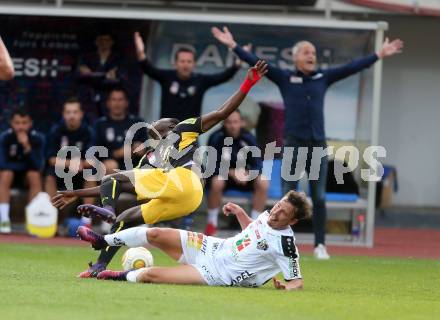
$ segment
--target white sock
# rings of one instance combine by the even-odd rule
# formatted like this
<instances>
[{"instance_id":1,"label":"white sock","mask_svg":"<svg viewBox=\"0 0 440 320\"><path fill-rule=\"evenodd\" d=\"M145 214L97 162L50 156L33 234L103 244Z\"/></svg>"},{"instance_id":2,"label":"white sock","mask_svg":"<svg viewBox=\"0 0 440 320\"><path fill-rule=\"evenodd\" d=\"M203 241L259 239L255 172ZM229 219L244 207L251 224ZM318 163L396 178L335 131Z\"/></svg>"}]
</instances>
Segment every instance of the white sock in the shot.
<instances>
[{"instance_id":1,"label":"white sock","mask_svg":"<svg viewBox=\"0 0 440 320\"><path fill-rule=\"evenodd\" d=\"M84 225L91 225L91 218L86 217L82 216L84 217L81 217L81 224Z\"/></svg>"},{"instance_id":2,"label":"white sock","mask_svg":"<svg viewBox=\"0 0 440 320\"><path fill-rule=\"evenodd\" d=\"M217 227L218 223L218 220L219 208L215 208L211 209L208 209L208 214L207 219L208 223L209 223Z\"/></svg>"},{"instance_id":3,"label":"white sock","mask_svg":"<svg viewBox=\"0 0 440 320\"><path fill-rule=\"evenodd\" d=\"M0 203L0 221L3 222L10 222L9 212L10 208L10 204L8 203Z\"/></svg>"},{"instance_id":4,"label":"white sock","mask_svg":"<svg viewBox=\"0 0 440 320\"><path fill-rule=\"evenodd\" d=\"M130 228L113 234L105 235L104 238L107 243L111 246L120 246L137 247L144 246L148 244L147 236L147 232L148 228L144 227L136 227L134 228Z\"/></svg>"},{"instance_id":5,"label":"white sock","mask_svg":"<svg viewBox=\"0 0 440 320\"><path fill-rule=\"evenodd\" d=\"M260 212L254 209L252 209L251 214L251 218L254 220L256 220L260 214Z\"/></svg>"},{"instance_id":6,"label":"white sock","mask_svg":"<svg viewBox=\"0 0 440 320\"><path fill-rule=\"evenodd\" d=\"M128 282L132 282L134 283L138 282L137 279L138 275L147 270L147 268L139 268L141 269L134 270L127 273L126 278Z\"/></svg>"},{"instance_id":7,"label":"white sock","mask_svg":"<svg viewBox=\"0 0 440 320\"><path fill-rule=\"evenodd\" d=\"M103 234L110 234L111 232L112 224L108 223L104 221L101 221L100 230L102 233Z\"/></svg>"}]
</instances>

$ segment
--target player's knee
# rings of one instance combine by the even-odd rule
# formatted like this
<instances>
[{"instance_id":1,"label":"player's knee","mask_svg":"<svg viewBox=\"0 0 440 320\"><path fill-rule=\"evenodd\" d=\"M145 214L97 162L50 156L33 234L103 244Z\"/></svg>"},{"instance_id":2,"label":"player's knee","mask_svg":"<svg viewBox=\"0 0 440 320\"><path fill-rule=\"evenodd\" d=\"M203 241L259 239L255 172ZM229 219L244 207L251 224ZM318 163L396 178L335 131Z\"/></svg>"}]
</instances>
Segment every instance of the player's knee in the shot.
<instances>
[{"instance_id":1,"label":"player's knee","mask_svg":"<svg viewBox=\"0 0 440 320\"><path fill-rule=\"evenodd\" d=\"M4 171L0 171L0 179L2 183L0 185L8 187L12 184L14 177L14 172L10 170L2 170Z\"/></svg>"},{"instance_id":2,"label":"player's knee","mask_svg":"<svg viewBox=\"0 0 440 320\"><path fill-rule=\"evenodd\" d=\"M211 190L214 192L221 192L224 190L225 186L225 182L224 180L220 180L218 176L214 177L213 177L211 181Z\"/></svg>"},{"instance_id":3,"label":"player's knee","mask_svg":"<svg viewBox=\"0 0 440 320\"><path fill-rule=\"evenodd\" d=\"M164 231L159 228L151 228L147 230L147 238L148 242L152 245L157 245L159 242L163 232Z\"/></svg>"},{"instance_id":4,"label":"player's knee","mask_svg":"<svg viewBox=\"0 0 440 320\"><path fill-rule=\"evenodd\" d=\"M26 176L30 187L40 187L41 185L41 175L39 171L31 171L27 172Z\"/></svg>"}]
</instances>

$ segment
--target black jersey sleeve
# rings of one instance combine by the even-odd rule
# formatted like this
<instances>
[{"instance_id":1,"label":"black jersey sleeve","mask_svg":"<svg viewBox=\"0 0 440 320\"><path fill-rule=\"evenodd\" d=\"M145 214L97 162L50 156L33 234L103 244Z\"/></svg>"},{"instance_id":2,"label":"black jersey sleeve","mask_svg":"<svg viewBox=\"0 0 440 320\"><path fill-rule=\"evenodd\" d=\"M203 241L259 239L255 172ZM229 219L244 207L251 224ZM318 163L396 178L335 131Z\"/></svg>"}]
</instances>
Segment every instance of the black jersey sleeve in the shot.
<instances>
[{"instance_id":1,"label":"black jersey sleeve","mask_svg":"<svg viewBox=\"0 0 440 320\"><path fill-rule=\"evenodd\" d=\"M201 116L196 118L190 118L183 121L177 124L172 131L180 136L180 140L178 149L181 150L194 143L196 143L198 136L203 133L202 127Z\"/></svg>"},{"instance_id":2,"label":"black jersey sleeve","mask_svg":"<svg viewBox=\"0 0 440 320\"><path fill-rule=\"evenodd\" d=\"M198 118L190 118L183 121L177 124L173 131L177 133L186 132L192 132L196 133L201 134L205 131L202 130L202 122L201 117L196 117Z\"/></svg>"}]
</instances>

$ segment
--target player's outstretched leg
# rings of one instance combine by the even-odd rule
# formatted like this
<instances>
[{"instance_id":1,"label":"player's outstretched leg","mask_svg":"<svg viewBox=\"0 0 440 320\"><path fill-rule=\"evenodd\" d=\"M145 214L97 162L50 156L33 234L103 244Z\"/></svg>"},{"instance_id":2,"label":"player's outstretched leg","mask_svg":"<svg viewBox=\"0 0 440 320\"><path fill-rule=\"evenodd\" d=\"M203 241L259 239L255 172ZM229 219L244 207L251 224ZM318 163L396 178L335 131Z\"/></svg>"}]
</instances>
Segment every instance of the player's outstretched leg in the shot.
<instances>
[{"instance_id":1,"label":"player's outstretched leg","mask_svg":"<svg viewBox=\"0 0 440 320\"><path fill-rule=\"evenodd\" d=\"M90 243L95 250L99 250L104 248L108 245L103 236L84 226L80 226L77 230L77 233L81 240L85 241Z\"/></svg>"},{"instance_id":2,"label":"player's outstretched leg","mask_svg":"<svg viewBox=\"0 0 440 320\"><path fill-rule=\"evenodd\" d=\"M118 216L116 221L113 225L111 229L111 234L127 229L141 225L145 223L142 216L140 206L135 206L137 207L130 208L126 210ZM96 263L92 264L90 263L88 269L82 272L77 276L80 278L87 278L96 277L98 273L106 269L107 265L109 264L120 247L116 246L107 246L101 249L101 251Z\"/></svg>"},{"instance_id":3,"label":"player's outstretched leg","mask_svg":"<svg viewBox=\"0 0 440 320\"><path fill-rule=\"evenodd\" d=\"M79 214L85 217L93 217L106 222L109 223L114 223L116 220L116 216L114 212L114 211L108 209L103 207L99 207L91 204L78 205L77 210Z\"/></svg>"},{"instance_id":4,"label":"player's outstretched leg","mask_svg":"<svg viewBox=\"0 0 440 320\"><path fill-rule=\"evenodd\" d=\"M127 281L127 274L131 271L116 271L108 270L104 270L100 272L99 272L97 276L97 279L100 280L106 280L123 281Z\"/></svg>"},{"instance_id":5,"label":"player's outstretched leg","mask_svg":"<svg viewBox=\"0 0 440 320\"><path fill-rule=\"evenodd\" d=\"M131 182L130 177L135 174L131 171L124 171L104 177L100 187L100 192L102 207L89 204L80 205L77 209L80 214L86 217L94 217L109 223L114 223L116 220L116 204L121 192L134 192L134 187Z\"/></svg>"},{"instance_id":6,"label":"player's outstretched leg","mask_svg":"<svg viewBox=\"0 0 440 320\"><path fill-rule=\"evenodd\" d=\"M206 282L203 278L198 270L193 265L181 265L174 267L151 267L128 271L116 271L106 270L99 273L96 279L103 280L108 280L123 281L143 283L154 283L177 284L193 284L206 285Z\"/></svg>"}]
</instances>

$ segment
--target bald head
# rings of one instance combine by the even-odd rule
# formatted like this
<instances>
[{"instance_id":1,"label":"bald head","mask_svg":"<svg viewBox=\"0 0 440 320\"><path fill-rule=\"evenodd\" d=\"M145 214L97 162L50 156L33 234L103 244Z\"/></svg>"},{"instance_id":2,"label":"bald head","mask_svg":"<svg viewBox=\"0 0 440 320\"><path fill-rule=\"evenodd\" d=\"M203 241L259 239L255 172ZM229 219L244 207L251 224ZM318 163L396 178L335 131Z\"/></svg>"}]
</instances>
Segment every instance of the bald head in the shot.
<instances>
[{"instance_id":1,"label":"bald head","mask_svg":"<svg viewBox=\"0 0 440 320\"><path fill-rule=\"evenodd\" d=\"M305 74L309 74L316 70L316 48L311 42L307 41L299 41L293 46L292 51L292 58L296 69L304 73Z\"/></svg>"},{"instance_id":2,"label":"bald head","mask_svg":"<svg viewBox=\"0 0 440 320\"><path fill-rule=\"evenodd\" d=\"M179 120L178 119L170 118L162 118L152 123L152 128L150 128L149 133L150 137L154 139L161 139L166 137L174 128L179 122Z\"/></svg>"}]
</instances>

